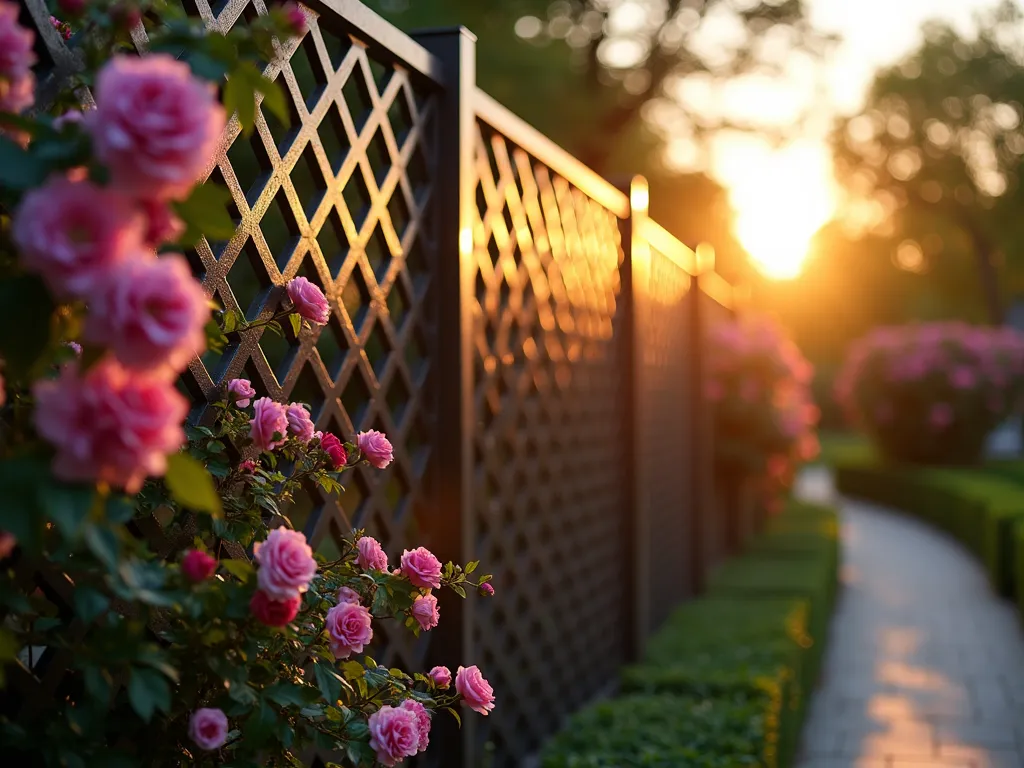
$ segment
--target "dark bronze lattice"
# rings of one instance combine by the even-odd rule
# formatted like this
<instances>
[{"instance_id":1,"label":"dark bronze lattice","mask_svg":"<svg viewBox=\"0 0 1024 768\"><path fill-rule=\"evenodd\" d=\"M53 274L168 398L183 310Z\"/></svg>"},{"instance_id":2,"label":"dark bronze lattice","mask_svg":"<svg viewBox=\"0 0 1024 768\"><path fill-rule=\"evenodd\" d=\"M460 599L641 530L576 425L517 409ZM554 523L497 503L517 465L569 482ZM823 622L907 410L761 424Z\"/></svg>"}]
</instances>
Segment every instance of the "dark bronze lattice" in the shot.
<instances>
[{"instance_id":1,"label":"dark bronze lattice","mask_svg":"<svg viewBox=\"0 0 1024 768\"><path fill-rule=\"evenodd\" d=\"M678 603L691 593L689 558L692 532L691 473L688 438L694 426L689 404L692 378L689 358L678 353L690 344L690 313L686 303L691 297L692 276L680 262L651 245L633 248L633 283L636 318L636 419L638 518L644 521L643 560L647 566L640 598L648 601L647 611L648 631L656 629Z\"/></svg>"},{"instance_id":2,"label":"dark bronze lattice","mask_svg":"<svg viewBox=\"0 0 1024 768\"><path fill-rule=\"evenodd\" d=\"M623 658L623 636L618 630L626 620L623 589L622 509L624 452L621 444L619 342L616 323L622 253L616 216L482 122L475 156L477 216L474 226L476 295L473 299L475 454L473 485L473 527L478 550L500 587L496 597L477 608L472 629L473 645L502 705L486 722L496 765L513 765L559 725L562 717L606 685Z\"/></svg>"}]
</instances>

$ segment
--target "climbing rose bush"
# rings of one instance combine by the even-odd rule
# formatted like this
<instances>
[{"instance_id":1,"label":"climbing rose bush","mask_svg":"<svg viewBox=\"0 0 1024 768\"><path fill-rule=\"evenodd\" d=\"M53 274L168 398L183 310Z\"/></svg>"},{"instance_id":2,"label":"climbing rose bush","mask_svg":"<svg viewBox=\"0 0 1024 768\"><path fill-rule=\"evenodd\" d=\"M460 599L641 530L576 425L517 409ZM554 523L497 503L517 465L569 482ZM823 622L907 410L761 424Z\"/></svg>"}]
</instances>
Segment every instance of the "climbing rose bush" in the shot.
<instances>
[{"instance_id":1,"label":"climbing rose bush","mask_svg":"<svg viewBox=\"0 0 1024 768\"><path fill-rule=\"evenodd\" d=\"M309 404L277 402L240 377L213 386L202 411L187 419L191 404L177 384L184 369L207 349L222 351L230 336L314 332L329 321L333 305L317 284L298 276L278 288L278 310L252 321L212 303L182 253L204 237L230 238L235 227L224 206L230 196L203 180L231 113L251 132L257 91L263 92L262 108L287 121L284 94L261 74L278 40L305 30L305 15L295 4L277 8L220 37L158 2L60 0L63 21L51 20L64 38L73 34L83 68L45 110L26 116L35 99L33 32L18 24L18 5L0 0L0 617L0 752L13 766L295 766L314 749L341 767L393 766L426 750L436 718L461 706L485 715L494 707L493 691L477 667L435 668L427 674L383 666L374 659L384 634L429 632L443 620L444 593L492 595L491 577L440 559L423 546L390 553L401 565L390 569L387 547L361 530L330 532L318 551L290 515L309 490L338 495L350 472L386 471L396 455L386 434L373 430L343 437L317 428ZM131 45L130 31L145 19L150 55L117 54ZM22 697L50 674L61 684L27 705Z\"/></svg>"},{"instance_id":2,"label":"climbing rose bush","mask_svg":"<svg viewBox=\"0 0 1024 768\"><path fill-rule=\"evenodd\" d=\"M836 383L836 396L851 423L870 435L882 453L891 459L925 463L971 463L979 458L987 435L1006 418L1020 411L1024 382L1024 336L1012 329L976 327L963 323L931 323L878 328L852 345Z\"/></svg>"},{"instance_id":3,"label":"climbing rose bush","mask_svg":"<svg viewBox=\"0 0 1024 768\"><path fill-rule=\"evenodd\" d=\"M763 316L753 315L716 324L709 330L707 371L704 395L714 408L716 466L720 473L753 475L760 478L768 503L790 485L797 465L815 457L819 449L815 431L819 413L809 389L814 370L795 345L775 322Z\"/></svg>"}]
</instances>

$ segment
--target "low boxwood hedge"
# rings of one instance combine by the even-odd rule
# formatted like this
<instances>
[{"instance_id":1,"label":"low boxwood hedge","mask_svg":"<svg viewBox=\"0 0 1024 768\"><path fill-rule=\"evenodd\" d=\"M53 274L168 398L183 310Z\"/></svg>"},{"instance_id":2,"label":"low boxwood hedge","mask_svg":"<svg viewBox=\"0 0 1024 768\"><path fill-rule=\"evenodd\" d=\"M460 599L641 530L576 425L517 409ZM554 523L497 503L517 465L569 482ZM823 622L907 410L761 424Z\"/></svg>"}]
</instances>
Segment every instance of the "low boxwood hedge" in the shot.
<instances>
[{"instance_id":1,"label":"low boxwood hedge","mask_svg":"<svg viewBox=\"0 0 1024 768\"><path fill-rule=\"evenodd\" d=\"M1017 584L1024 576L1018 575L1017 563L1024 563L1017 541L1020 524L1024 521L1024 484L1001 472L987 467L965 469L953 468L934 469L861 463L836 466L836 485L840 492L896 508L916 516L944 530L961 542L981 559L994 588L1002 595L1024 597Z\"/></svg>"},{"instance_id":2,"label":"low boxwood hedge","mask_svg":"<svg viewBox=\"0 0 1024 768\"><path fill-rule=\"evenodd\" d=\"M621 697L594 705L573 717L563 731L544 748L542 763L545 768L661 766L674 768L744 766L785 767L792 763L809 689L816 675L826 623L835 591L837 563L837 526L833 511L794 502L750 547L747 553L723 565L714 576L707 596L679 607L647 644L643 662L626 668L621 675Z\"/></svg>"}]
</instances>

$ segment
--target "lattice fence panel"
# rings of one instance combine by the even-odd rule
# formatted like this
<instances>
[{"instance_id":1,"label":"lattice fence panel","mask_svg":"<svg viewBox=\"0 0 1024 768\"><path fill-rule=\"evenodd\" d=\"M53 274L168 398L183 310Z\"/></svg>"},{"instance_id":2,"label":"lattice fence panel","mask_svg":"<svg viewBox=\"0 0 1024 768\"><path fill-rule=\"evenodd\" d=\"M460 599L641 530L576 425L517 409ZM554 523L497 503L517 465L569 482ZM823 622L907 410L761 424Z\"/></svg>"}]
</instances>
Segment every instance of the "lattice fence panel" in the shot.
<instances>
[{"instance_id":1,"label":"lattice fence panel","mask_svg":"<svg viewBox=\"0 0 1024 768\"><path fill-rule=\"evenodd\" d=\"M624 656L623 636L612 628L625 628L623 521L624 485L620 395L619 336L616 322L622 254L616 216L486 125L480 123L476 149L475 294L473 302L475 453L473 484L473 524L477 554L494 573L498 595L476 607L472 644L501 704L488 718L479 740L493 743L494 766L514 765L560 724L562 718L608 684Z\"/></svg>"},{"instance_id":2,"label":"lattice fence panel","mask_svg":"<svg viewBox=\"0 0 1024 768\"><path fill-rule=\"evenodd\" d=\"M420 537L416 529L425 503L424 489L436 408L432 400L431 360L436 344L430 282L437 255L431 217L437 144L437 88L351 35L340 19L321 17L307 9L308 32L287 45L267 71L287 92L291 117L287 125L258 108L255 132L246 137L232 118L207 179L230 189L237 229L227 242L200 242L185 254L209 295L253 321L269 319L286 299L284 284L299 274L322 287L333 308L329 325L280 337L259 327L234 336L224 353L208 352L193 362L178 383L195 404L190 418L202 421L207 402L221 398L228 379L250 378L259 396L309 403L317 428L345 435L374 427L387 433L395 448L395 461L385 472L356 470L339 502L310 487L288 512L296 529L304 530L316 549L330 558L339 538L353 527L364 527L381 540L393 561ZM58 695L67 676L68 662L45 649L34 649L18 696L27 703ZM222 32L267 12L263 0L183 0L182 8ZM382 664L420 668L426 651L426 639L415 643L403 629L390 641L386 627L379 627L373 654ZM40 34L40 80L46 84L74 65L74 37L66 45L44 21L34 18ZM60 574L26 574L69 616L68 585ZM23 12L24 20L41 16L31 0ZM147 41L141 32L135 40L142 49Z\"/></svg>"},{"instance_id":3,"label":"lattice fence panel","mask_svg":"<svg viewBox=\"0 0 1024 768\"><path fill-rule=\"evenodd\" d=\"M638 416L637 433L639 472L639 501L648 520L647 565L649 569L650 630L656 628L690 591L688 560L692 508L688 440L692 423L689 407L690 368L686 351L690 345L687 301L691 284L691 277L678 263L652 248L646 280L636 279L638 377L637 382Z\"/></svg>"}]
</instances>

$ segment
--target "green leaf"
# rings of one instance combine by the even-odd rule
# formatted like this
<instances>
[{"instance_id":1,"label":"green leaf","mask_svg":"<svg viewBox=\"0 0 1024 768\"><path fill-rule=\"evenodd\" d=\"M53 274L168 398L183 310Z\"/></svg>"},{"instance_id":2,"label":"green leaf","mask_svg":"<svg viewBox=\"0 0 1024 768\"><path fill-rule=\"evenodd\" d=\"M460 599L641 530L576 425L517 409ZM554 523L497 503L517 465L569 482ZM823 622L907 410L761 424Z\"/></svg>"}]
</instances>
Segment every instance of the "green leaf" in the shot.
<instances>
[{"instance_id":1,"label":"green leaf","mask_svg":"<svg viewBox=\"0 0 1024 768\"><path fill-rule=\"evenodd\" d=\"M67 539L76 539L83 523L91 511L95 489L90 487L77 487L54 484L48 484L41 489L42 499L49 517L58 527Z\"/></svg>"},{"instance_id":2,"label":"green leaf","mask_svg":"<svg viewBox=\"0 0 1024 768\"><path fill-rule=\"evenodd\" d=\"M340 698L342 687L342 682L341 678L338 674L328 663L322 661L314 664L315 679L320 690L327 702L332 703L336 702Z\"/></svg>"},{"instance_id":3,"label":"green leaf","mask_svg":"<svg viewBox=\"0 0 1024 768\"><path fill-rule=\"evenodd\" d=\"M466 599L466 591L461 585L457 584L450 584L449 587L450 589L461 597Z\"/></svg>"},{"instance_id":4,"label":"green leaf","mask_svg":"<svg viewBox=\"0 0 1024 768\"><path fill-rule=\"evenodd\" d=\"M450 707L446 707L445 710L452 715L455 719L460 729L462 724L461 718L458 712L454 709Z\"/></svg>"},{"instance_id":5,"label":"green leaf","mask_svg":"<svg viewBox=\"0 0 1024 768\"><path fill-rule=\"evenodd\" d=\"M146 668L135 668L132 672L128 688L129 701L136 712L144 721L148 723L156 709L167 712L171 709L171 692L170 687L166 679L156 671Z\"/></svg>"},{"instance_id":6,"label":"green leaf","mask_svg":"<svg viewBox=\"0 0 1024 768\"><path fill-rule=\"evenodd\" d=\"M479 565L480 561L470 561L466 566L464 571L466 575L473 573Z\"/></svg>"},{"instance_id":7,"label":"green leaf","mask_svg":"<svg viewBox=\"0 0 1024 768\"><path fill-rule=\"evenodd\" d=\"M232 559L228 558L220 561L220 566L243 582L247 582L254 575L255 571L251 563L244 560Z\"/></svg>"},{"instance_id":8,"label":"green leaf","mask_svg":"<svg viewBox=\"0 0 1024 768\"><path fill-rule=\"evenodd\" d=\"M246 61L242 61L228 73L228 79L223 92L223 100L225 108L228 112L237 114L244 136L250 136L255 125L256 103L256 89L262 86L263 76L253 63Z\"/></svg>"},{"instance_id":9,"label":"green leaf","mask_svg":"<svg viewBox=\"0 0 1024 768\"><path fill-rule=\"evenodd\" d=\"M40 186L45 180L49 172L49 166L42 159L31 154L15 142L6 136L0 135L0 187L17 190L23 190Z\"/></svg>"},{"instance_id":10,"label":"green leaf","mask_svg":"<svg viewBox=\"0 0 1024 768\"><path fill-rule=\"evenodd\" d=\"M347 725L345 729L347 734L351 739L360 740L368 739L370 734L367 723L360 719L352 719Z\"/></svg>"},{"instance_id":11,"label":"green leaf","mask_svg":"<svg viewBox=\"0 0 1024 768\"><path fill-rule=\"evenodd\" d=\"M51 342L53 301L43 282L36 276L21 275L0 280L0 356L5 362L5 375L15 379L20 379L28 375L45 354ZM0 156L0 168L5 163Z\"/></svg>"},{"instance_id":12,"label":"green leaf","mask_svg":"<svg viewBox=\"0 0 1024 768\"><path fill-rule=\"evenodd\" d=\"M32 550L38 549L45 526L45 517L42 491L50 481L49 470L45 463L36 459L18 458L0 462L0 510L0 529L10 532L22 546Z\"/></svg>"},{"instance_id":13,"label":"green leaf","mask_svg":"<svg viewBox=\"0 0 1024 768\"><path fill-rule=\"evenodd\" d=\"M116 572L119 564L120 550L120 542L112 530L94 525L87 525L85 529L85 541L91 551L107 568L111 572Z\"/></svg>"},{"instance_id":14,"label":"green leaf","mask_svg":"<svg viewBox=\"0 0 1024 768\"><path fill-rule=\"evenodd\" d=\"M165 481L173 499L179 504L197 511L205 512L216 518L222 517L221 500L212 478L202 463L185 453L179 453L168 457L168 463Z\"/></svg>"},{"instance_id":15,"label":"green leaf","mask_svg":"<svg viewBox=\"0 0 1024 768\"><path fill-rule=\"evenodd\" d=\"M291 117L287 103L287 98L283 89L278 81L272 81L262 76L254 83L256 90L263 95L262 107L271 112L286 128L291 122Z\"/></svg>"},{"instance_id":16,"label":"green leaf","mask_svg":"<svg viewBox=\"0 0 1024 768\"><path fill-rule=\"evenodd\" d=\"M76 613L83 622L87 624L92 622L109 608L110 600L104 595L91 587L79 587L74 590L73 599Z\"/></svg>"},{"instance_id":17,"label":"green leaf","mask_svg":"<svg viewBox=\"0 0 1024 768\"><path fill-rule=\"evenodd\" d=\"M319 701L321 697L320 692L313 688L283 681L279 681L264 690L263 695L270 700L282 706L297 706L301 707Z\"/></svg>"},{"instance_id":18,"label":"green leaf","mask_svg":"<svg viewBox=\"0 0 1024 768\"><path fill-rule=\"evenodd\" d=\"M191 245L204 236L214 240L228 240L235 234L236 224L228 212L227 205L233 200L227 188L210 182L193 187L188 199L173 204L176 213L188 227L180 242Z\"/></svg>"},{"instance_id":19,"label":"green leaf","mask_svg":"<svg viewBox=\"0 0 1024 768\"><path fill-rule=\"evenodd\" d=\"M302 328L302 318L296 313L289 314L289 318L294 335L297 337L299 336Z\"/></svg>"}]
</instances>

